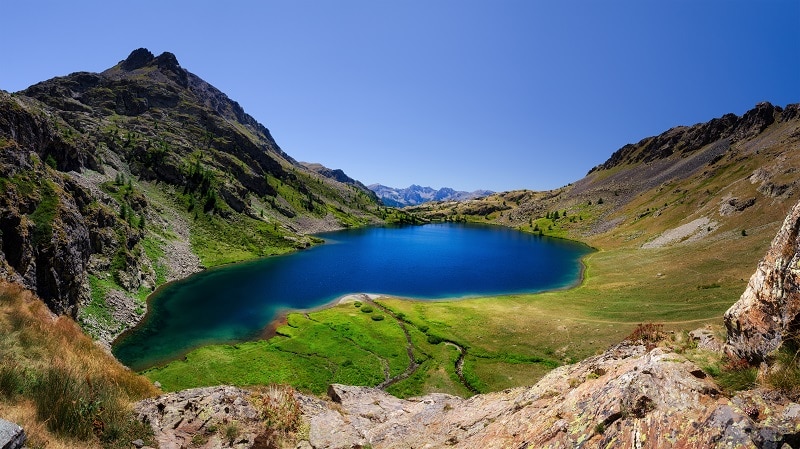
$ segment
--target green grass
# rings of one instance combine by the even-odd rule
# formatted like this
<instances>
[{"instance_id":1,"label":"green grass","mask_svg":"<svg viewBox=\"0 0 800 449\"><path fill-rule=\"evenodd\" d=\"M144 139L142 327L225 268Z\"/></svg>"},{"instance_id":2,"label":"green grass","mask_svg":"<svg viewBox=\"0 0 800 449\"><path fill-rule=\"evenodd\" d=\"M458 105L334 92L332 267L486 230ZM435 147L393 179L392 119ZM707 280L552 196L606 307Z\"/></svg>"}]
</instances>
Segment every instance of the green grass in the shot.
<instances>
[{"instance_id":1,"label":"green grass","mask_svg":"<svg viewBox=\"0 0 800 449\"><path fill-rule=\"evenodd\" d=\"M52 182L48 180L43 180L40 184L39 190L41 197L40 201L33 213L29 216L35 225L32 242L36 247L47 243L51 240L53 232L53 224L57 211L59 200Z\"/></svg>"},{"instance_id":2,"label":"green grass","mask_svg":"<svg viewBox=\"0 0 800 449\"><path fill-rule=\"evenodd\" d=\"M164 243L152 236L149 236L142 240L141 243L143 249L148 258L151 260L156 279L156 287L165 283L166 281L167 267L163 262L165 254L163 247Z\"/></svg>"},{"instance_id":3,"label":"green grass","mask_svg":"<svg viewBox=\"0 0 800 449\"><path fill-rule=\"evenodd\" d=\"M173 362L164 367L146 371L145 375L160 382L167 390L177 390L199 385L213 385L227 383L237 385L262 385L272 383L291 384L297 388L315 393L323 393L331 382L358 385L376 385L384 380L384 367L388 368L391 376L404 371L408 364L408 357L404 345L405 337L395 320L375 321L350 304L305 315L296 313L288 315L287 324L277 330L279 335L267 341L248 342L235 345L221 345L204 347L190 353L185 360Z\"/></svg>"}]
</instances>

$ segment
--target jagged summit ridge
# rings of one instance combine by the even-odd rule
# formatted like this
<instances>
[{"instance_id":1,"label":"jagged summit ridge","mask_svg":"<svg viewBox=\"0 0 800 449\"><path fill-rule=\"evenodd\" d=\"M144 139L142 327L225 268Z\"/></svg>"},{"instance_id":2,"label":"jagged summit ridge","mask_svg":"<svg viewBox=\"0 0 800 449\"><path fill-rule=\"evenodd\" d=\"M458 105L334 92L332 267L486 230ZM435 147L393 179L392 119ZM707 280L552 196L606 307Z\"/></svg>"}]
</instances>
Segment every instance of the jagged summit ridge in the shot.
<instances>
[{"instance_id":1,"label":"jagged summit ridge","mask_svg":"<svg viewBox=\"0 0 800 449\"><path fill-rule=\"evenodd\" d=\"M121 61L120 65L123 70L130 71L140 68L151 62L155 57L152 52L145 48L139 48L131 52L131 53L125 60Z\"/></svg>"},{"instance_id":2,"label":"jagged summit ridge","mask_svg":"<svg viewBox=\"0 0 800 449\"><path fill-rule=\"evenodd\" d=\"M674 154L684 157L722 139L727 139L729 144L738 141L745 140L759 134L776 121L787 121L797 117L799 104L789 104L785 109L767 102L761 102L740 117L733 113L729 113L705 123L701 123L690 126L676 126L659 135L645 138L637 143L625 145L612 154L608 160L590 170L588 174L598 171L610 169L620 165L651 162L670 157Z\"/></svg>"}]
</instances>

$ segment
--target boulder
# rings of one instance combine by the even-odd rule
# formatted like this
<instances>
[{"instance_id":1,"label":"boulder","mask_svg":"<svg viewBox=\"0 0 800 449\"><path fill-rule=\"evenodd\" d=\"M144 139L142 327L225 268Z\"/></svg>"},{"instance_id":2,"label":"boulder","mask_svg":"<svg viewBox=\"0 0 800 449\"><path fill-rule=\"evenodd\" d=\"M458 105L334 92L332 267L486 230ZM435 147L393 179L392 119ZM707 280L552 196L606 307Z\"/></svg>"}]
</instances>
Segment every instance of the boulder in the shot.
<instances>
[{"instance_id":1,"label":"boulder","mask_svg":"<svg viewBox=\"0 0 800 449\"><path fill-rule=\"evenodd\" d=\"M788 215L766 254L751 277L745 291L740 298L723 316L728 335L726 349L729 354L745 359L751 363L757 363L768 361L769 355L779 347L787 336L791 334L796 335L800 328L800 255L798 251L800 247L800 203L798 203Z\"/></svg>"},{"instance_id":2,"label":"boulder","mask_svg":"<svg viewBox=\"0 0 800 449\"><path fill-rule=\"evenodd\" d=\"M0 418L0 449L18 449L23 447L26 440L26 436L23 428L16 424Z\"/></svg>"}]
</instances>

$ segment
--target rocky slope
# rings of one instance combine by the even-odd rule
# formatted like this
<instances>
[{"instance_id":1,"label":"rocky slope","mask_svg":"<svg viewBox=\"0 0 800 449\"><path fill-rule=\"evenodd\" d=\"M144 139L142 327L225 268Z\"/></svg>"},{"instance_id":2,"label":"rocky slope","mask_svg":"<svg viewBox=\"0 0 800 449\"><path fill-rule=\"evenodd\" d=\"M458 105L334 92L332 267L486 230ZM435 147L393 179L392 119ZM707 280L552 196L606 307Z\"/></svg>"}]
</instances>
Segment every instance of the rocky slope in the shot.
<instances>
[{"instance_id":1,"label":"rocky slope","mask_svg":"<svg viewBox=\"0 0 800 449\"><path fill-rule=\"evenodd\" d=\"M791 206L798 187L796 174L800 167L800 104L791 104L784 108L761 102L742 116L731 114L699 124L673 128L663 133L620 148L605 162L590 170L586 177L559 189L540 192L524 190L498 193L469 201L428 203L405 210L433 220L481 220L555 236L573 238L601 245L642 245L677 227L705 217L707 224L666 244L679 243L694 235L701 239L706 234L720 235L724 232L760 226L782 218Z\"/></svg>"},{"instance_id":2,"label":"rocky slope","mask_svg":"<svg viewBox=\"0 0 800 449\"><path fill-rule=\"evenodd\" d=\"M92 335L107 342L144 314L146 294L164 282L182 277L208 266L304 248L315 242L307 233L380 222L379 205L372 192L359 183L342 181L302 166L280 149L266 128L244 112L240 105L180 65L173 53L156 55L140 48L103 73L80 72L38 83L19 93L0 92L0 226L0 278L24 284L43 298L54 312L77 316Z\"/></svg>"},{"instance_id":3,"label":"rocky slope","mask_svg":"<svg viewBox=\"0 0 800 449\"><path fill-rule=\"evenodd\" d=\"M384 205L391 207L399 207L419 205L425 203L437 201L462 201L486 196L494 193L487 190L478 190L471 192L459 191L446 187L438 189L416 185L412 185L406 188L397 188L389 187L379 184L372 184L367 187L374 192Z\"/></svg>"},{"instance_id":4,"label":"rocky slope","mask_svg":"<svg viewBox=\"0 0 800 449\"><path fill-rule=\"evenodd\" d=\"M441 394L402 400L374 388L331 385L327 399L297 395L295 399L305 424L284 435L283 443L300 441L296 447L331 448L373 447L378 448L436 447L488 448L579 447L720 448L725 447L800 448L800 381L789 388L774 389L761 382L759 387L729 394L687 355L721 356L722 344L708 331L692 332L693 344L674 338L667 341L657 327L643 328L627 340L581 362L556 368L535 385L464 398ZM797 231L800 227L800 202L783 225L740 301L726 315L729 331L727 346L737 355L758 354L757 362L782 343L775 335L796 342L798 286L795 280L800 247L797 243ZM138 418L152 426L162 447L182 447L197 434L209 436L204 447L223 447L210 439L217 434L202 429L209 422L242 421L241 437L230 444L240 447L279 447L277 440L270 440L274 446L262 445L271 428L260 423L252 403L259 404L252 392L223 387L178 392L138 403ZM701 352L687 349L697 345Z\"/></svg>"}]
</instances>

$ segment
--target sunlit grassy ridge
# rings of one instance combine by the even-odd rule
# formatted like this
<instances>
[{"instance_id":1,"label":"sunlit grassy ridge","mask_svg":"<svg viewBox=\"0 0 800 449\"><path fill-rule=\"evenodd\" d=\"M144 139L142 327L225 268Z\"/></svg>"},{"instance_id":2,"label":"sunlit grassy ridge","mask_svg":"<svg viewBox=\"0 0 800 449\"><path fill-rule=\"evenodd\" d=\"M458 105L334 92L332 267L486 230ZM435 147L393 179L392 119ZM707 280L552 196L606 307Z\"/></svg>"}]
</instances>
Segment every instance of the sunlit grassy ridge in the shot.
<instances>
[{"instance_id":1,"label":"sunlit grassy ridge","mask_svg":"<svg viewBox=\"0 0 800 449\"><path fill-rule=\"evenodd\" d=\"M133 439L141 438L152 442L149 428L133 421L130 412L130 401L154 395L157 391L148 380L129 371L92 342L70 318L62 317L54 318L44 304L19 287L0 283L0 415L24 426L29 439L28 447L128 447Z\"/></svg>"}]
</instances>

